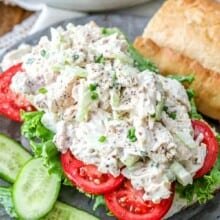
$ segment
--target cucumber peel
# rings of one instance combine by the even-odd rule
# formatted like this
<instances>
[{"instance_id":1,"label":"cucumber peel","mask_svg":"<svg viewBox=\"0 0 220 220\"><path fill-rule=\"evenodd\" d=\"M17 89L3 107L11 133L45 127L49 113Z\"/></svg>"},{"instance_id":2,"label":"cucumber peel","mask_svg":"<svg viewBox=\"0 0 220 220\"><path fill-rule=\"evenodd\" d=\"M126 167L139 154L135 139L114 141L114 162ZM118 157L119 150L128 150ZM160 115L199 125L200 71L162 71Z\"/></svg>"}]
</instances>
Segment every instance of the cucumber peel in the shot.
<instances>
[{"instance_id":1,"label":"cucumber peel","mask_svg":"<svg viewBox=\"0 0 220 220\"><path fill-rule=\"evenodd\" d=\"M2 134L0 134L0 177L1 177L5 180L11 183L15 182L18 173L25 163L31 159L31 155L23 148L21 147L19 143L18 143L6 136Z\"/></svg>"},{"instance_id":2,"label":"cucumber peel","mask_svg":"<svg viewBox=\"0 0 220 220\"><path fill-rule=\"evenodd\" d=\"M60 220L58 219L67 220L97 220L99 219L92 215L89 214L89 213L82 211L84 210L77 209L64 203L58 202L58 200L55 204L55 205L51 212L43 218L41 219L44 220L53 220L55 219Z\"/></svg>"}]
</instances>

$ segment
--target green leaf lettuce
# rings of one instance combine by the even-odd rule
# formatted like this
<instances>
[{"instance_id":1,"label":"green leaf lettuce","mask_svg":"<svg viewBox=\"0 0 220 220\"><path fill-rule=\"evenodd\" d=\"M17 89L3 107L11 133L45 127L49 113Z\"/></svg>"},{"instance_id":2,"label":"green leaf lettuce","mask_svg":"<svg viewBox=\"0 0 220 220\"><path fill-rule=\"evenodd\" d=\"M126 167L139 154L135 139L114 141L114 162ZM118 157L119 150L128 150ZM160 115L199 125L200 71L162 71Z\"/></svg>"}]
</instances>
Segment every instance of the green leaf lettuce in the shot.
<instances>
[{"instance_id":1,"label":"green leaf lettuce","mask_svg":"<svg viewBox=\"0 0 220 220\"><path fill-rule=\"evenodd\" d=\"M42 157L45 165L46 167L47 165L49 173L55 173L59 175L62 175L62 170L60 161L59 157L59 153L54 143L53 142L54 133L48 129L42 124L41 120L44 113L39 111L35 111L37 112L23 112L22 114L22 118L24 121L21 131L24 136L29 140L33 152L35 157Z\"/></svg>"}]
</instances>

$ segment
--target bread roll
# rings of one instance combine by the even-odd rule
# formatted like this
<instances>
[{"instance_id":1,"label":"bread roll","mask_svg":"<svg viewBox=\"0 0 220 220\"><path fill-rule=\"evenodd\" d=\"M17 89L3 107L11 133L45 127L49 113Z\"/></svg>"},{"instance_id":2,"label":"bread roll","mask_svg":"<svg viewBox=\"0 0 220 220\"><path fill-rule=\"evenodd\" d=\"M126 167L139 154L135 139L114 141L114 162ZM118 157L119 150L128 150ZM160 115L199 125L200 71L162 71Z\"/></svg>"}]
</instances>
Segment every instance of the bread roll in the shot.
<instances>
[{"instance_id":1,"label":"bread roll","mask_svg":"<svg viewBox=\"0 0 220 220\"><path fill-rule=\"evenodd\" d=\"M220 119L220 3L213 0L167 0L151 20L144 31L143 36L139 37L135 40L134 45L142 54L157 64L162 74L167 75L173 74L180 75L189 75L194 74L195 80L191 86L194 88L197 96L196 101L199 111L206 115L215 119Z\"/></svg>"}]
</instances>

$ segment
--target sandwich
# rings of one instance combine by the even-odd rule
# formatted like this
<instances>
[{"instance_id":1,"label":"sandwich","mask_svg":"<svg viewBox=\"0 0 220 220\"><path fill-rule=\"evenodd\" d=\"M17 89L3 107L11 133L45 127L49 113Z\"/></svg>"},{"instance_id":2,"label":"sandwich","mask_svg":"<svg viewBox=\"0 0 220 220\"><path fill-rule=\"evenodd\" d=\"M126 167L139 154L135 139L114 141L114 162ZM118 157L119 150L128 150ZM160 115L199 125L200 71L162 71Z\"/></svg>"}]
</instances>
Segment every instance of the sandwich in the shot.
<instances>
[{"instance_id":1,"label":"sandwich","mask_svg":"<svg viewBox=\"0 0 220 220\"><path fill-rule=\"evenodd\" d=\"M189 86L196 91L196 104L200 112L214 119L220 119L220 94L219 87L220 79L219 75L220 71L219 58L219 52L220 30L218 22L220 18L220 2L213 0L167 0L150 21L144 31L142 36L137 37L134 44L141 54L148 58L159 67L161 73L165 75L192 75L196 78L193 83Z\"/></svg>"}]
</instances>

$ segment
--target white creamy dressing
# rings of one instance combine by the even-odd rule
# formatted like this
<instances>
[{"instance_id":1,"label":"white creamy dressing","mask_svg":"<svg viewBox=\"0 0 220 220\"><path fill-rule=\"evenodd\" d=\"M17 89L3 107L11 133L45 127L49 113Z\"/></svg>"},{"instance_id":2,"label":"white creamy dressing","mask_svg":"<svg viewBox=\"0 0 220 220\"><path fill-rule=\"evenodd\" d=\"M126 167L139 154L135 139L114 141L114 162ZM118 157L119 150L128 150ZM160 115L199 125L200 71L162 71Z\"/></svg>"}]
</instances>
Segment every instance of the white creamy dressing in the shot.
<instances>
[{"instance_id":1,"label":"white creamy dressing","mask_svg":"<svg viewBox=\"0 0 220 220\"><path fill-rule=\"evenodd\" d=\"M46 36L40 40L39 44L33 47L31 52L24 56L22 61L24 72L14 76L11 88L16 92L24 94L36 108L45 112L42 121L44 125L55 132L54 141L59 151L64 152L68 149L80 160L88 164L95 164L101 173L109 173L116 177L121 173L128 178L136 189L145 189L143 199L158 202L162 199L170 196L170 185L176 179L176 175L170 168L171 164L178 162L189 172L188 183L192 183L193 176L202 165L206 154L206 147L201 142L204 137L200 136L198 140L194 141L193 130L189 116L190 106L186 92L183 86L175 80L163 77L147 70L141 72L133 65L133 61L128 51L128 44L126 39L119 31L108 35L102 33L102 29L92 22L82 26L74 26L70 23L65 30L61 28L51 30L51 41Z\"/></svg>"}]
</instances>

